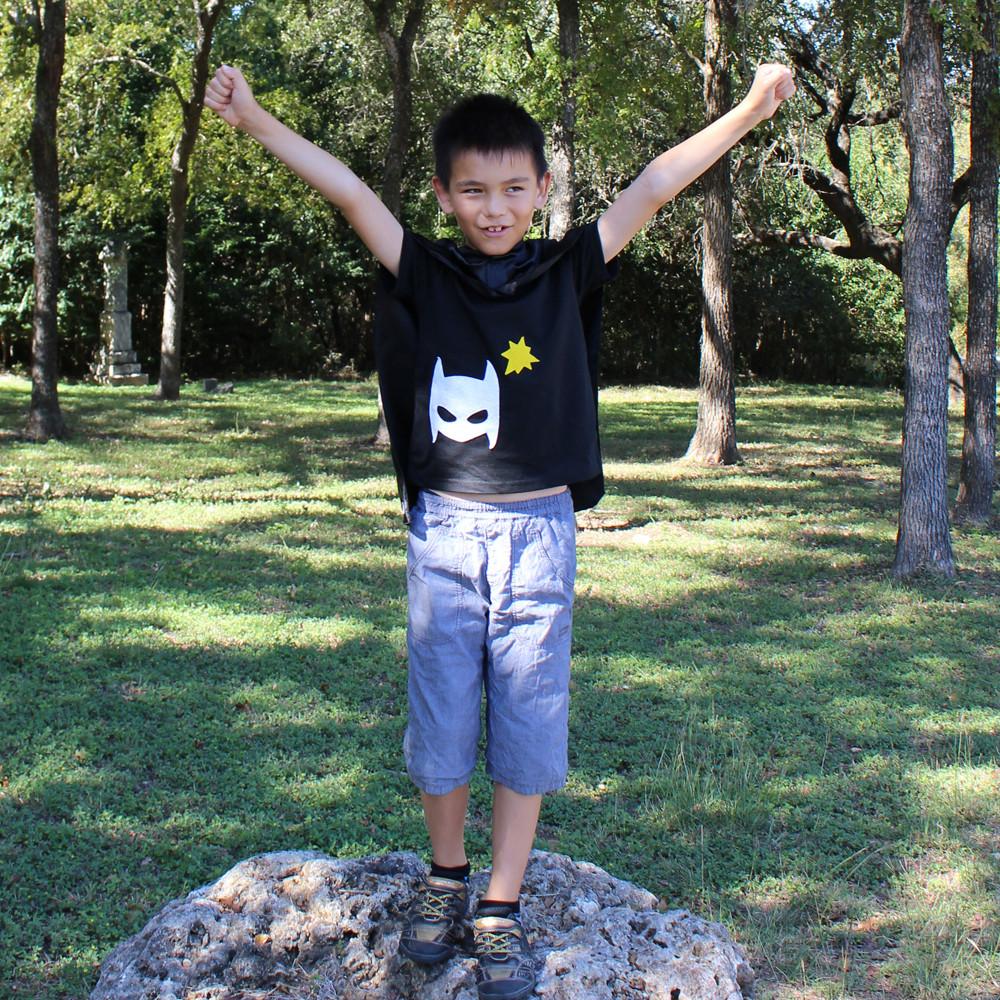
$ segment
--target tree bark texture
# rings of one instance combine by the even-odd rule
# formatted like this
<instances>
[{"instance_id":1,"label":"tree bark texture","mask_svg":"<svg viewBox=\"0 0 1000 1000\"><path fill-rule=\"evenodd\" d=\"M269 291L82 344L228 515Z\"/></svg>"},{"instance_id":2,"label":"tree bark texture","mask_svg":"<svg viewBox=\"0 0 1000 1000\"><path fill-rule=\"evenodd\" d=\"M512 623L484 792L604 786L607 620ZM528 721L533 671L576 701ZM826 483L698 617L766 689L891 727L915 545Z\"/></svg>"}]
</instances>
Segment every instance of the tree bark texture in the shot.
<instances>
[{"instance_id":1,"label":"tree bark texture","mask_svg":"<svg viewBox=\"0 0 1000 1000\"><path fill-rule=\"evenodd\" d=\"M178 399L180 392L183 310L184 302L184 244L188 206L190 163L198 136L209 72L213 33L224 8L223 0L210 0L205 8L198 7L197 39L192 67L191 94L187 100L182 101L182 129L171 158L171 176L166 245L166 278L161 336L161 362L156 397L165 400Z\"/></svg>"},{"instance_id":2,"label":"tree bark texture","mask_svg":"<svg viewBox=\"0 0 1000 1000\"><path fill-rule=\"evenodd\" d=\"M35 109L30 141L34 190L34 301L31 370L32 390L29 414L25 432L27 438L38 441L64 437L66 429L58 398L58 339L57 302L59 286L59 177L57 134L57 113L64 65L66 12L64 0L46 0L36 27L39 47L35 86Z\"/></svg>"},{"instance_id":3,"label":"tree bark texture","mask_svg":"<svg viewBox=\"0 0 1000 1000\"><path fill-rule=\"evenodd\" d=\"M729 156L727 152L703 176L704 199L702 241L702 324L697 425L686 454L689 459L708 464L734 464L740 461L736 438L735 374L734 365L732 306L732 187ZM736 22L736 12L733 0L705 0L705 58L702 64L707 121L712 122L731 108L731 90L729 64L730 45Z\"/></svg>"},{"instance_id":4,"label":"tree bark texture","mask_svg":"<svg viewBox=\"0 0 1000 1000\"><path fill-rule=\"evenodd\" d=\"M577 76L576 64L579 57L581 39L579 1L575 0L558 0L559 50L563 65L561 83L562 108L553 133L551 170L553 177L553 187L550 204L549 234L552 239L561 239L573 225L576 209L575 157L576 103L575 91Z\"/></svg>"},{"instance_id":5,"label":"tree bark texture","mask_svg":"<svg viewBox=\"0 0 1000 1000\"><path fill-rule=\"evenodd\" d=\"M394 29L393 16L397 5L395 0L383 0L377 3L369 3L375 22L376 31L385 52L392 82L393 92L392 121L384 164L381 197L383 202L396 217L400 217L402 204L402 176L412 123L412 51L424 16L426 0L411 0L406 9L401 30Z\"/></svg>"},{"instance_id":6,"label":"tree bark texture","mask_svg":"<svg viewBox=\"0 0 1000 1000\"><path fill-rule=\"evenodd\" d=\"M988 521L991 515L995 475L996 432L997 270L998 147L1000 140L1000 118L995 105L1000 88L993 0L978 0L980 27L989 48L974 52L972 75L970 215L969 220L967 348L964 370L965 405L962 459L956 514L966 520Z\"/></svg>"},{"instance_id":7,"label":"tree bark texture","mask_svg":"<svg viewBox=\"0 0 1000 1000\"><path fill-rule=\"evenodd\" d=\"M900 516L893 575L904 579L924 570L953 576L954 568L949 529L947 499L948 340L949 322L946 248L949 234L953 160L951 124L946 105L942 61L942 28L931 13L932 0L905 0L901 48L901 86L904 128L910 159L909 196L904 225L902 271L905 324L905 374Z\"/></svg>"},{"instance_id":8,"label":"tree bark texture","mask_svg":"<svg viewBox=\"0 0 1000 1000\"><path fill-rule=\"evenodd\" d=\"M384 164L381 197L383 202L396 217L400 219L402 208L402 176L412 123L412 51L425 14L426 0L411 0L406 9L401 30L397 31L393 24L393 15L396 9L396 0L382 0L368 4L375 21L376 32L385 51L393 88L393 106L392 121ZM389 447L389 437L380 390L378 396L378 425L372 439L372 445L384 448Z\"/></svg>"}]
</instances>

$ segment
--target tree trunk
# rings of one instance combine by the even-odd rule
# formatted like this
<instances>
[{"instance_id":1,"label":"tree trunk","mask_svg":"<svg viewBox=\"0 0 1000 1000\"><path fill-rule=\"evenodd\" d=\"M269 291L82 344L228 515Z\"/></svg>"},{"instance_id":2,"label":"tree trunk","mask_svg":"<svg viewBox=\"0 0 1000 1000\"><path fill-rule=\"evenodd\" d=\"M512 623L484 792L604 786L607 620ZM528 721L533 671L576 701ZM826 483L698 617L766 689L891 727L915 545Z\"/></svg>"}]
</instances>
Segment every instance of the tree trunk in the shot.
<instances>
[{"instance_id":1,"label":"tree trunk","mask_svg":"<svg viewBox=\"0 0 1000 1000\"><path fill-rule=\"evenodd\" d=\"M171 400L179 399L181 371L181 336L183 316L184 268L184 241L189 190L187 165L193 145L190 124L189 108L185 108L182 134L173 152L171 163L171 181L166 243L166 279L161 336L161 360L158 384L155 394L158 399Z\"/></svg>"},{"instance_id":2,"label":"tree trunk","mask_svg":"<svg viewBox=\"0 0 1000 1000\"><path fill-rule=\"evenodd\" d=\"M166 279L161 337L161 363L156 398L169 401L179 398L181 373L181 337L183 318L184 274L184 243L189 193L189 168L198 135L208 77L213 32L224 6L222 0L210 0L206 8L198 11L198 32L192 71L191 97L182 103L182 130L171 158L171 181L166 244Z\"/></svg>"},{"instance_id":3,"label":"tree trunk","mask_svg":"<svg viewBox=\"0 0 1000 1000\"><path fill-rule=\"evenodd\" d=\"M559 36L559 50L563 65L561 84L562 108L553 133L551 170L553 177L549 226L549 237L559 240L571 227L575 218L576 200L575 178L576 68L581 42L579 0L558 0Z\"/></svg>"},{"instance_id":4,"label":"tree trunk","mask_svg":"<svg viewBox=\"0 0 1000 1000\"><path fill-rule=\"evenodd\" d=\"M35 442L64 437L67 433L58 398L58 346L57 301L59 286L59 176L57 137L57 114L65 54L65 0L45 0L37 30L39 49L35 88L35 110L30 141L35 202L34 223L34 285L35 295L32 344L32 394L25 436Z\"/></svg>"},{"instance_id":5,"label":"tree trunk","mask_svg":"<svg viewBox=\"0 0 1000 1000\"><path fill-rule=\"evenodd\" d=\"M981 522L990 520L995 473L996 427L997 274L998 138L1000 118L992 104L1000 87L996 35L992 0L978 0L980 26L989 48L974 52L972 75L970 216L969 221L967 346L964 375L965 409L962 461L956 513L960 518Z\"/></svg>"},{"instance_id":6,"label":"tree trunk","mask_svg":"<svg viewBox=\"0 0 1000 1000\"><path fill-rule=\"evenodd\" d=\"M393 94L393 117L385 157L381 190L382 201L395 217L400 217L402 207L402 177L412 118L412 87L410 53L402 50L397 39L386 46L387 52L392 51L389 61L392 72Z\"/></svg>"},{"instance_id":7,"label":"tree trunk","mask_svg":"<svg viewBox=\"0 0 1000 1000\"><path fill-rule=\"evenodd\" d=\"M369 5L375 20L376 31L386 55L393 86L393 114L383 173L381 197L383 202L397 218L401 215L402 199L401 192L403 169L412 123L412 51L424 15L426 0L409 0L401 31L397 32L392 24L392 15L396 6L395 0L381 0Z\"/></svg>"},{"instance_id":8,"label":"tree trunk","mask_svg":"<svg viewBox=\"0 0 1000 1000\"><path fill-rule=\"evenodd\" d=\"M376 31L386 54L393 85L393 116L384 164L381 199L395 217L400 218L402 209L402 175L412 122L412 50L423 19L426 0L411 0L405 16L402 30L397 33L391 23L396 0L382 0L369 6L375 19ZM384 448L390 444L380 390L378 396L378 425L372 440L373 445Z\"/></svg>"},{"instance_id":9,"label":"tree trunk","mask_svg":"<svg viewBox=\"0 0 1000 1000\"><path fill-rule=\"evenodd\" d=\"M942 28L932 15L931 0L905 0L901 52L901 86L905 135L910 158L909 196L904 226L902 271L905 323L905 381L900 514L893 575L901 579L925 570L954 576L946 496L949 314L946 249L950 224L953 157L951 126L945 100L942 60Z\"/></svg>"},{"instance_id":10,"label":"tree trunk","mask_svg":"<svg viewBox=\"0 0 1000 1000\"><path fill-rule=\"evenodd\" d=\"M702 326L697 426L686 453L687 458L706 464L736 464L740 459L736 441L735 377L733 347L732 300L732 190L729 155L725 154L703 176L704 200L702 242ZM731 108L731 90L729 70L729 48L736 21L736 11L732 0L705 0L705 56L703 67L705 105L709 123L724 115Z\"/></svg>"}]
</instances>

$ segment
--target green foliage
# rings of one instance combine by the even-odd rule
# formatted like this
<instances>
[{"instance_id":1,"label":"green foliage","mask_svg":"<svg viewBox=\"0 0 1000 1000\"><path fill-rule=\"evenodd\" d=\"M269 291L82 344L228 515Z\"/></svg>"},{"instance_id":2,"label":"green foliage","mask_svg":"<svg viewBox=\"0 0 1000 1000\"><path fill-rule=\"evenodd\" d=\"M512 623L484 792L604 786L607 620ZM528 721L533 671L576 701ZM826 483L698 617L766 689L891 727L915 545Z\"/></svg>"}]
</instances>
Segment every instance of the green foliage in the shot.
<instances>
[{"instance_id":1,"label":"green foliage","mask_svg":"<svg viewBox=\"0 0 1000 1000\"><path fill-rule=\"evenodd\" d=\"M842 0L821 4L808 0L793 0L777 3L772 0L765 0L757 16L768 18L771 25L780 25L781 29L803 29L825 62L843 79L857 82L859 95L877 99L896 92L898 85L899 54L897 45L901 30L902 3L886 3L882 0Z\"/></svg>"},{"instance_id":2,"label":"green foliage","mask_svg":"<svg viewBox=\"0 0 1000 1000\"><path fill-rule=\"evenodd\" d=\"M29 193L15 189L8 171L0 168L0 366L10 367L15 358L15 346L20 347L30 337L33 303L32 269L34 257L32 227L33 201Z\"/></svg>"},{"instance_id":3,"label":"green foliage","mask_svg":"<svg viewBox=\"0 0 1000 1000\"><path fill-rule=\"evenodd\" d=\"M189 6L171 5L153 7L131 0L109 5L98 0L80 0L69 9L66 69L60 111L62 184L67 210L85 213L92 226L115 231L142 224L152 207L165 200L169 173L169 154L180 119L180 103L170 83L126 60L134 58L172 79L183 93L188 87L189 65L173 65L186 54L193 32L194 19Z\"/></svg>"},{"instance_id":4,"label":"green foliage","mask_svg":"<svg viewBox=\"0 0 1000 1000\"><path fill-rule=\"evenodd\" d=\"M825 382L864 385L901 385L904 326L901 285L896 277L870 261L850 261L825 255L807 260L804 254L773 248L755 250L739 258L734 277L734 300L740 304L736 316L737 357L745 372L764 378L783 377L798 381L820 379Z\"/></svg>"},{"instance_id":5,"label":"green foliage","mask_svg":"<svg viewBox=\"0 0 1000 1000\"><path fill-rule=\"evenodd\" d=\"M318 198L301 187L302 200L314 203L295 214L248 205L234 194L222 199L208 187L193 201L189 250L191 266L188 367L205 373L228 374L267 371L333 374L342 366L371 364L365 328L356 324L368 298L369 273L359 267L363 252L352 230Z\"/></svg>"},{"instance_id":6,"label":"green foliage","mask_svg":"<svg viewBox=\"0 0 1000 1000\"><path fill-rule=\"evenodd\" d=\"M332 210L255 142L206 113L193 162L183 358L188 376L262 371L309 374L370 365L371 260ZM79 0L70 7L67 67L60 111L65 289L61 303L62 370L68 375L83 375L96 346L101 284L97 253L110 232L133 237L129 308L143 366L154 373L158 360L169 156L179 130L180 106L171 81L187 95L194 24L190 6ZM391 122L390 77L366 4L256 0L231 6L217 28L214 59L241 65L263 104L309 138L336 154L377 190ZM602 2L582 7L583 47L572 84L577 104L578 220L597 216L655 155L702 126L701 76L667 35L661 17L675 14L684 43L698 51L702 31L697 5ZM891 286L876 275L884 304L873 304L864 280L823 255L739 253L736 262L739 367L745 372L828 381L897 379L901 321ZM519 98L550 131L560 113L561 81L568 70L558 54L556 6L511 2L431 6L414 57L413 124L403 183L405 224L433 235L453 234L430 191L432 126L443 107L464 93L485 88ZM693 185L632 243L623 258L621 277L608 291L606 379L692 382L698 362L698 184ZM898 9L868 0L782 5L769 2L746 5L734 71L734 98L745 92L757 61L782 57L781 26L807 24L820 51L857 80L860 107L883 107L894 98ZM5 268L0 280L0 327L7 363L26 363L28 352L27 202L30 174L25 147L30 126L33 48L6 23L0 30L0 158L8 167L0 183ZM824 169L821 122L810 122L811 107L799 93L774 122L762 124L737 152L737 233L745 221L843 236L822 206L797 178L761 164L771 141L778 138ZM874 221L896 226L905 210L906 159L897 126L856 130L852 156L856 194ZM139 58L167 78L156 77L130 61Z\"/></svg>"},{"instance_id":7,"label":"green foliage","mask_svg":"<svg viewBox=\"0 0 1000 1000\"><path fill-rule=\"evenodd\" d=\"M17 27L5 16L0 22L0 129L0 164L10 164L24 178L25 171L30 179L30 161L28 157L28 146L32 122L34 77L38 51L30 31Z\"/></svg>"},{"instance_id":8,"label":"green foliage","mask_svg":"<svg viewBox=\"0 0 1000 1000\"><path fill-rule=\"evenodd\" d=\"M98 317L101 307L102 283L98 255L103 244L103 235L90 227L85 217L78 213L65 213L60 225L61 283L57 306L61 336L59 345L61 370L75 373L84 372L98 349ZM6 174L0 170L0 364L13 368L26 368L30 361L33 303L33 198L4 179Z\"/></svg>"}]
</instances>

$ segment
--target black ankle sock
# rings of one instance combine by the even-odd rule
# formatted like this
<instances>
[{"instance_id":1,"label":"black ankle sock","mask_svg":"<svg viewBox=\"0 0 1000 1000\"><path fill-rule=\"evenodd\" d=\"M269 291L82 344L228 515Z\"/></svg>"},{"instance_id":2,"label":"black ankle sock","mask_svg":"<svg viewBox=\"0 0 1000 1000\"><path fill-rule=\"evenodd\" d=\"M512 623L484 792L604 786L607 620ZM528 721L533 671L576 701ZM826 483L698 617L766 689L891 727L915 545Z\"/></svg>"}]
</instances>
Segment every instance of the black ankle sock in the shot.
<instances>
[{"instance_id":1,"label":"black ankle sock","mask_svg":"<svg viewBox=\"0 0 1000 1000\"><path fill-rule=\"evenodd\" d=\"M488 916L505 917L518 916L520 912L519 899L512 902L486 899L481 899L478 904L476 912L477 916Z\"/></svg>"},{"instance_id":2,"label":"black ankle sock","mask_svg":"<svg viewBox=\"0 0 1000 1000\"><path fill-rule=\"evenodd\" d=\"M470 863L466 862L463 866L455 867L447 867L438 865L432 861L430 871L430 875L434 877L440 877L458 881L468 879L471 870Z\"/></svg>"}]
</instances>

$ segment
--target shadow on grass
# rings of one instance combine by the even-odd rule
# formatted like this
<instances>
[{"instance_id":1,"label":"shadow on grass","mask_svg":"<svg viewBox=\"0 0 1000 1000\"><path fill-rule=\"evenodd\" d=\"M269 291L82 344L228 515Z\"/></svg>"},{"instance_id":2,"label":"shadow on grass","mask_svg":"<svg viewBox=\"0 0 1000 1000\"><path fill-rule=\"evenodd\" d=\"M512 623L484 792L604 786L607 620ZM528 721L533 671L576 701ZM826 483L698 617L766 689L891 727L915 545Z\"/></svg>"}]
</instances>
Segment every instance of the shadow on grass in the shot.
<instances>
[{"instance_id":1,"label":"shadow on grass","mask_svg":"<svg viewBox=\"0 0 1000 1000\"><path fill-rule=\"evenodd\" d=\"M277 473L287 485L310 486L317 478L334 475L346 480L373 475L392 475L388 453L370 446L377 416L374 384L362 383L288 383L250 383L231 395L211 396L187 386L179 401L161 402L150 399L148 390L118 390L84 384L61 389L61 404L71 437L61 445L72 450L79 460L99 462L119 476L149 475L171 483L179 466L196 460L208 464L209 471L198 478L222 477L236 469L252 474ZM11 385L0 382L0 427L18 428L24 419L23 404ZM13 446L34 455L36 446L16 441ZM174 461L163 462L157 450L165 448ZM109 491L90 492L92 496L110 496Z\"/></svg>"},{"instance_id":2,"label":"shadow on grass","mask_svg":"<svg viewBox=\"0 0 1000 1000\"><path fill-rule=\"evenodd\" d=\"M400 574L375 565L379 542L364 541L367 556L317 570L290 555L278 564L273 551L219 544L213 532L171 532L170 567L151 572L147 560L165 548L162 534L123 528L98 534L68 532L58 557L0 583L4 606L19 609L14 621L5 617L0 730L0 865L6 874L7 902L0 920L7 943L0 978L30 996L82 996L93 985L95 963L121 938L138 930L159 905L218 875L245 856L267 850L309 848L347 856L376 852L393 843L419 844L420 814L401 762L405 673L398 633L371 611L400 613L402 595L386 583ZM94 566L87 555L115 550L111 565ZM218 641L199 635L199 625L214 626Z\"/></svg>"},{"instance_id":3,"label":"shadow on grass","mask_svg":"<svg viewBox=\"0 0 1000 1000\"><path fill-rule=\"evenodd\" d=\"M937 891L925 885L900 885L899 874L926 852L932 867L958 863L932 844L941 821L933 818L917 774L960 766L992 772L1000 755L1000 707L995 680L996 644L991 603L949 609L946 629L930 615L860 617L814 568L799 595L776 598L772 579L803 577L797 560L769 560L756 581L744 569L739 580L687 591L683 600L638 606L581 596L577 606L571 785L545 808L544 843L643 882L673 906L686 906L722 917L753 950L756 964L780 952L775 979L782 980L806 957L816 986L825 962L832 981L845 948L859 969L854 985L864 990L862 970L898 957L901 981L912 984L923 975L931 985L921 996L977 980L968 949L956 944L951 966L937 961L925 946ZM955 829L979 822L979 833L946 834L998 881L996 811L983 796L957 792ZM939 931L972 942L992 905L984 891ZM922 908L911 901L913 894L929 900Z\"/></svg>"},{"instance_id":4,"label":"shadow on grass","mask_svg":"<svg viewBox=\"0 0 1000 1000\"><path fill-rule=\"evenodd\" d=\"M301 387L251 387L245 398L161 405L76 394L70 401L78 420L123 443L109 454L107 436L27 454L17 487L42 476L52 480L51 497L7 505L14 550L0 566L0 868L4 873L2 984L36 1000L81 997L94 984L96 963L162 905L261 850L308 848L349 855L426 847L419 801L403 770L400 749L405 707L403 531L393 502L343 496L343 479L387 477L388 459L357 446L375 410L363 387ZM831 467L813 447L833 407L870 405L865 432L826 429L821 442L860 463L883 463L886 416L861 392L858 403L809 399L747 423L780 453L800 433L813 441L783 465L751 462L735 470L613 478L611 501L642 505L653 528L754 517L785 520L770 549L749 549L705 528L676 588L659 586L673 564L658 549L638 550L623 535L604 550L583 550L575 627L570 784L545 802L538 844L601 864L667 898L757 927L827 921L845 885L876 898L926 834L928 820L912 775L921 764L953 760L955 733L966 740L963 760L986 765L1000 754L996 683L995 580L986 569L969 575L964 597L940 582L895 588L884 579L892 544L883 526L895 497L874 478ZM609 403L604 434L608 456L639 465L686 448L692 402ZM489 858L488 788L481 772L475 778L469 847L475 865ZM308 485L291 496L255 489L247 469ZM158 478L147 488L113 488L143 458ZM168 516L179 500L190 500L176 528L149 527L148 520ZM224 458L214 476L189 486L216 451ZM95 482L73 464L101 463L109 478ZM782 400L796 395L784 389L760 398ZM609 584L605 562L619 565Z\"/></svg>"},{"instance_id":5,"label":"shadow on grass","mask_svg":"<svg viewBox=\"0 0 1000 1000\"><path fill-rule=\"evenodd\" d=\"M815 452L810 462L830 462L831 453L848 454L856 461L863 456L868 463L898 467L902 409L887 414L884 393L871 390L847 390L840 387L819 387L819 393L792 385L738 389L737 439L749 456L762 447L784 455L790 464ZM602 432L607 460L672 461L684 456L696 422L697 402L694 393L683 403L670 398L609 403L602 400Z\"/></svg>"}]
</instances>

